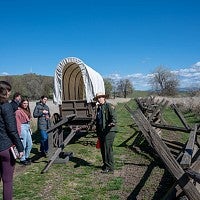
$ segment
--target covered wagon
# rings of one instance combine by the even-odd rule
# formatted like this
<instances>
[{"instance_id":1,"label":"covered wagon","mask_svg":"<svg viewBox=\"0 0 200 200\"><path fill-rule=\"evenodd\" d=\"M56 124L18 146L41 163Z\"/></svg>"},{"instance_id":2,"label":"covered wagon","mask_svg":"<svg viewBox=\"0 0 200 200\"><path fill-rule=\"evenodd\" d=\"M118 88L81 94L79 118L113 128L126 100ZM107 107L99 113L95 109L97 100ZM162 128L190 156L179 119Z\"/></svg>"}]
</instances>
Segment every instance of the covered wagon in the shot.
<instances>
[{"instance_id":1,"label":"covered wagon","mask_svg":"<svg viewBox=\"0 0 200 200\"><path fill-rule=\"evenodd\" d=\"M73 119L73 123L78 124L84 124L90 121L94 118L95 112L95 105L94 98L96 93L100 92L105 93L104 81L101 75L78 58L74 57L69 57L62 60L58 65L55 71L54 80L54 89L53 100L55 104L59 106L60 117L75 114L76 116L74 121Z\"/></svg>"},{"instance_id":2,"label":"covered wagon","mask_svg":"<svg viewBox=\"0 0 200 200\"><path fill-rule=\"evenodd\" d=\"M69 57L61 61L56 68L55 72L54 81L54 91L53 98L54 104L59 106L59 113L54 113L55 124L47 130L48 134L49 154L49 160L47 164L41 173L46 172L53 163L66 163L73 154L72 152L64 152L64 148L79 131L84 129L89 130L92 126L95 118L96 112L96 102L93 100L96 94L100 92L105 93L104 83L103 79L99 73L98 73L79 59L74 57ZM68 129L67 134L64 134L64 129L63 131L62 125L67 125Z\"/></svg>"}]
</instances>

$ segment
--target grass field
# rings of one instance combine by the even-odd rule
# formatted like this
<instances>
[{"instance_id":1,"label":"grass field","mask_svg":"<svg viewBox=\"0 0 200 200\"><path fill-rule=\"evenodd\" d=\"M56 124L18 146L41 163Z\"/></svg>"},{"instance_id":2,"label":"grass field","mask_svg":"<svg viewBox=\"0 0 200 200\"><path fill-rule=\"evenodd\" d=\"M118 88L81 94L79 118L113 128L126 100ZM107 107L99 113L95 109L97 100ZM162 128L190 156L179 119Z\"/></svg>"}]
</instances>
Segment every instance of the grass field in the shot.
<instances>
[{"instance_id":1,"label":"grass field","mask_svg":"<svg viewBox=\"0 0 200 200\"><path fill-rule=\"evenodd\" d=\"M41 174L49 158L39 157L39 134L36 130L33 134L33 147L31 155L33 162L30 166L22 166L17 163L16 166L14 182L14 200L95 200L129 200L133 199L142 200L158 200L165 194L169 187L173 183L173 179L159 158L157 157L136 127L130 115L124 107L124 103L117 103L116 108L118 119L118 132L114 143L115 165L115 170L114 174L101 174L102 159L101 161L100 149L94 148L97 140L95 132L90 132L86 134L82 133L77 134L73 140L63 149L68 152L73 152L74 156L66 164L53 164L50 168L47 173ZM171 115L170 111L166 111L166 118L176 124L175 116ZM131 100L127 103L132 109L136 108L135 101ZM174 138L184 141L188 138L184 135L179 135ZM187 118L192 124L195 120L191 116Z\"/></svg>"}]
</instances>

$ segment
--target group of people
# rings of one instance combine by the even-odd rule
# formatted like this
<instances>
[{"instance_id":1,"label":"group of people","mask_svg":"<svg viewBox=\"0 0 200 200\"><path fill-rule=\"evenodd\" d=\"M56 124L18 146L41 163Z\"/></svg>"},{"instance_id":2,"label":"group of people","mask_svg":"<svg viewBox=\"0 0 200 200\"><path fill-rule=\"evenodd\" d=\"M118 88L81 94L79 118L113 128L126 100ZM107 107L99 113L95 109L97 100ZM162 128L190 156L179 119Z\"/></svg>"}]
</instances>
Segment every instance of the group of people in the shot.
<instances>
[{"instance_id":1,"label":"group of people","mask_svg":"<svg viewBox=\"0 0 200 200\"><path fill-rule=\"evenodd\" d=\"M32 140L30 123L32 117L29 105L29 100L26 98L22 98L21 93L15 93L11 102L9 102L9 99L11 91L11 86L8 82L4 81L0 81L0 177L3 183L3 200L12 200L13 192L12 188L13 186L13 180L14 168L16 161L11 152L11 149L14 145L17 149L19 153L20 164L25 165L31 164L30 155L33 143ZM100 146L103 164L102 169L102 173L113 173L114 171L113 144L116 132L116 126L117 120L114 106L107 102L106 101L106 95L103 93L97 93L94 99L97 103L96 126L96 130L98 138L100 142ZM38 119L38 129L40 133L41 137L40 145L40 149L42 156L46 156L48 152L48 136L47 131L50 127L50 112L49 108L46 104L47 100L47 96L42 96L39 102L37 102L33 112L33 117Z\"/></svg>"},{"instance_id":2,"label":"group of people","mask_svg":"<svg viewBox=\"0 0 200 200\"><path fill-rule=\"evenodd\" d=\"M23 144L24 148L24 154L20 159L20 163L24 165L28 165L31 164L30 154L31 152L32 146L33 144L31 134L32 136L32 131L30 126L30 122L32 117L30 109L29 102L28 98L22 98L20 93L16 92L13 96L13 100L9 103L12 105L16 120L18 133ZM41 137L40 144L40 149L41 155L46 157L48 152L48 135L46 131L50 126L50 112L49 108L46 104L47 100L47 96L42 96L39 102L37 102L35 108L33 112L33 116L34 118L38 118L38 128L40 132Z\"/></svg>"},{"instance_id":3,"label":"group of people","mask_svg":"<svg viewBox=\"0 0 200 200\"><path fill-rule=\"evenodd\" d=\"M16 161L11 149L15 146L18 151L18 157L20 160L20 164L25 165L31 164L30 154L32 147L32 140L30 122L32 117L29 105L29 101L27 98L23 98L19 92L15 93L11 102L9 102L9 99L11 92L12 87L8 82L4 81L0 81L0 178L3 183L3 200L12 200L13 192L13 180L14 168ZM42 96L40 100L36 105L33 112L33 117L38 118L38 128L41 134L41 138L40 149L41 153L46 156L48 149L48 135L46 131L50 125L50 113L49 108L46 104L47 100L47 96Z\"/></svg>"}]
</instances>

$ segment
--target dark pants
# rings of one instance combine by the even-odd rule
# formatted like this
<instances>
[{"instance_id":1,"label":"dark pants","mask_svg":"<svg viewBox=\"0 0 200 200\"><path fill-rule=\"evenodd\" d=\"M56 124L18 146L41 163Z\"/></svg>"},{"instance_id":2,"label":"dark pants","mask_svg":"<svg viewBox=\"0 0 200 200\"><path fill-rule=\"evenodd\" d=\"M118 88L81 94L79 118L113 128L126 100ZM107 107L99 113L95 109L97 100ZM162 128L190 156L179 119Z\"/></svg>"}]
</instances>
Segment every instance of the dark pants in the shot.
<instances>
[{"instance_id":1,"label":"dark pants","mask_svg":"<svg viewBox=\"0 0 200 200\"><path fill-rule=\"evenodd\" d=\"M101 153L104 166L104 168L112 170L114 170L114 163L113 148L113 144L115 136L115 132L110 132L105 135L102 133L101 133L99 138L100 138Z\"/></svg>"},{"instance_id":2,"label":"dark pants","mask_svg":"<svg viewBox=\"0 0 200 200\"><path fill-rule=\"evenodd\" d=\"M1 176L3 183L3 200L12 200L13 192L13 176L14 172L15 160L11 154L10 150L8 148L7 150L1 151L0 154L0 170Z\"/></svg>"}]
</instances>

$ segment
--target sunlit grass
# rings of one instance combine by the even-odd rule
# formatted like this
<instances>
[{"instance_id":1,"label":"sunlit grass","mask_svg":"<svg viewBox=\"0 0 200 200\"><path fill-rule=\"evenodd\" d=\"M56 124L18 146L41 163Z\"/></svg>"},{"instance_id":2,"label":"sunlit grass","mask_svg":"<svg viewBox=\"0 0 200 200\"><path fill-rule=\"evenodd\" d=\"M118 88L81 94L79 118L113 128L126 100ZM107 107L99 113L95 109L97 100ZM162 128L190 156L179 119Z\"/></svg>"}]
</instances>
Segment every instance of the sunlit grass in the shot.
<instances>
[{"instance_id":1,"label":"sunlit grass","mask_svg":"<svg viewBox=\"0 0 200 200\"><path fill-rule=\"evenodd\" d=\"M69 200L112 200L126 199L140 183L133 185L134 183L127 184L125 178L126 172L125 170L129 165L134 168L141 168L145 174L147 168L155 162L155 166L145 182L143 188L139 191L140 199L152 199L160 182L155 182L156 178L159 181L164 173L163 167L157 166L155 160L150 156L150 152L146 150L148 144L142 134L138 132L138 129L130 115L125 108L123 103L119 103L116 107L118 122L118 131L113 145L115 161L115 173L107 175L100 173L101 169L102 161L100 150L95 147L97 139L96 134L92 132L69 143L64 150L68 152L73 152L73 156L69 162L60 164L53 164L49 169L47 173L41 174L41 172L47 164L48 158L39 158L29 166L21 166L17 163L16 167L18 172L15 174L14 183L14 199L17 200ZM181 126L180 121L171 109L166 109L163 116L167 123L179 126ZM39 134L36 130L33 134L34 147L31 156L34 157L39 153ZM135 101L132 100L126 104L133 110L137 108ZM187 114L187 119L192 125L195 120L192 115ZM178 133L184 142L187 139L184 133ZM130 179L136 175L137 171L132 172L132 174L129 172ZM167 130L164 133L166 137L170 134ZM141 181L143 178L141 173Z\"/></svg>"}]
</instances>

